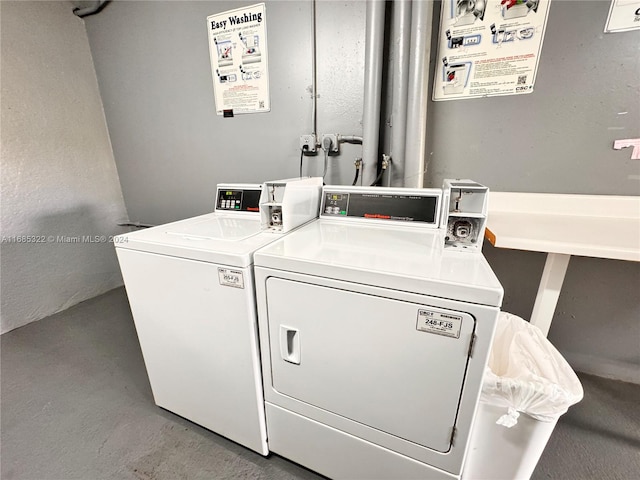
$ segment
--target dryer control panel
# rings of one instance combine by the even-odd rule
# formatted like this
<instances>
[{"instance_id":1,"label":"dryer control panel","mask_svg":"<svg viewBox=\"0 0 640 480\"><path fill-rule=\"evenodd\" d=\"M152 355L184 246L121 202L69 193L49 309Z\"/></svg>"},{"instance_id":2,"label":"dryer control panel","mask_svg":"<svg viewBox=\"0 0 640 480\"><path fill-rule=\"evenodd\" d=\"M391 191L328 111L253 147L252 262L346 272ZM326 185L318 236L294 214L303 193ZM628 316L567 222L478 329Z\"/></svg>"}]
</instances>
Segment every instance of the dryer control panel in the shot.
<instances>
[{"instance_id":1,"label":"dryer control panel","mask_svg":"<svg viewBox=\"0 0 640 480\"><path fill-rule=\"evenodd\" d=\"M357 218L382 221L405 222L415 222L438 228L439 223L440 203L442 191L438 189L419 189L376 187L347 187L325 186L323 193L321 212L321 217L346 218Z\"/></svg>"}]
</instances>

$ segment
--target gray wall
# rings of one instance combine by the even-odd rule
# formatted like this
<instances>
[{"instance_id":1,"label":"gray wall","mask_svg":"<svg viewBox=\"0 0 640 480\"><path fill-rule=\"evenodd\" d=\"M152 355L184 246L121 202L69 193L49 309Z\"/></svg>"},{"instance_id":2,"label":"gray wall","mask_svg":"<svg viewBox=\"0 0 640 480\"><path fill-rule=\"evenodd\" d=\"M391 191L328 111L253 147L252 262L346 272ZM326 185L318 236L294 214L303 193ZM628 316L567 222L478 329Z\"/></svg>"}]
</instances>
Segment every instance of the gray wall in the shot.
<instances>
[{"instance_id":1,"label":"gray wall","mask_svg":"<svg viewBox=\"0 0 640 480\"><path fill-rule=\"evenodd\" d=\"M298 136L311 130L310 1L266 1L267 12L272 112L224 119L215 115L205 16L252 2L112 2L99 14L85 19L126 204L132 220L159 223L210 211L214 184L223 181L254 181L298 175ZM639 84L640 32L602 34L610 0L577 2L553 0L535 91L531 95L429 103L428 186L440 186L444 177L471 177L495 190L639 195L640 162L630 160L630 150L612 151L613 139L640 136ZM639 265L626 262L573 258L549 337L578 369L640 382L640 334ZM318 2L318 133L361 134L365 2ZM487 248L486 254L506 289L505 310L529 317L545 255ZM333 159L327 182L351 183L353 160L362 150L350 145L339 159ZM309 174L321 172L322 158L305 160Z\"/></svg>"},{"instance_id":2,"label":"gray wall","mask_svg":"<svg viewBox=\"0 0 640 480\"><path fill-rule=\"evenodd\" d=\"M439 186L443 178L464 176L480 181L496 191L510 191L624 195L640 195L640 161L630 159L631 150L613 151L612 144L615 139L640 137L640 31L610 34L602 33L611 1L580 1L552 0L534 93L528 95L430 103L429 158L429 186ZM549 336L576 369L640 383L640 265L632 262L572 257ZM526 318L530 316L545 258L545 254L494 249L487 242L483 251L506 289L503 309Z\"/></svg>"},{"instance_id":3,"label":"gray wall","mask_svg":"<svg viewBox=\"0 0 640 480\"><path fill-rule=\"evenodd\" d=\"M136 2L110 2L101 13L85 19L121 183L131 220L157 224L212 211L215 185L221 182L256 182L297 176L299 171L299 136L312 131L311 110L311 1L266 1L266 8L271 104L271 112L225 118L216 115L207 33L206 16L252 3L226 1ZM319 2L317 11L318 25L318 132L361 135L363 74L364 2ZM359 146L346 146L340 159L349 159L347 167L332 158L326 183L345 183L353 178L353 159L361 150ZM305 174L322 175L322 155L305 160Z\"/></svg>"},{"instance_id":4,"label":"gray wall","mask_svg":"<svg viewBox=\"0 0 640 480\"><path fill-rule=\"evenodd\" d=\"M124 231L115 224L126 219L126 212L111 148L86 32L82 20L73 15L70 2L17 2L1 1L1 17L2 123L2 201L1 218L3 242L1 248L1 329L3 333L27 323L39 319L123 284L112 243L99 239ZM83 236L97 238L97 244L82 240ZM72 243L58 237L81 237ZM12 237L26 240L19 243L11 242ZM24 243L30 239L39 243Z\"/></svg>"},{"instance_id":5,"label":"gray wall","mask_svg":"<svg viewBox=\"0 0 640 480\"><path fill-rule=\"evenodd\" d=\"M640 191L640 162L631 159L630 149L615 151L611 148L615 139L640 137L640 31L608 34L602 33L610 4L610 0L552 0L534 92L526 95L430 103L429 185L440 185L443 178L453 175L463 175L486 184L496 191L543 192L591 194L639 195ZM431 62L436 60L434 49Z\"/></svg>"}]
</instances>

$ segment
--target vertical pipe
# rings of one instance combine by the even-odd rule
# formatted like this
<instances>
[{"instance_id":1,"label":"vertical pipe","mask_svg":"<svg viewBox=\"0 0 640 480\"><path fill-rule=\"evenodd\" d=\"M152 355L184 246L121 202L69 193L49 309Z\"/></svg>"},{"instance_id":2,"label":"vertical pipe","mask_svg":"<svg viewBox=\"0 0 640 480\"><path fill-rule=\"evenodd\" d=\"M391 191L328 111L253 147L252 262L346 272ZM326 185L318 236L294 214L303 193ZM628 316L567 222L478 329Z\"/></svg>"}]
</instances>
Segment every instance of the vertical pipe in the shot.
<instances>
[{"instance_id":1,"label":"vertical pipe","mask_svg":"<svg viewBox=\"0 0 640 480\"><path fill-rule=\"evenodd\" d=\"M387 173L388 179L387 184L393 186L404 186L404 180L405 145L406 139L408 86L409 72L409 58L411 31L411 2L407 0L395 0L393 4L393 25L392 36L394 44L392 109L391 124L391 138L390 153L392 161Z\"/></svg>"},{"instance_id":2,"label":"vertical pipe","mask_svg":"<svg viewBox=\"0 0 640 480\"><path fill-rule=\"evenodd\" d=\"M312 0L312 23L311 27L312 43L312 134L317 136L317 49L316 26L317 22L316 17L316 0Z\"/></svg>"},{"instance_id":3,"label":"vertical pipe","mask_svg":"<svg viewBox=\"0 0 640 480\"><path fill-rule=\"evenodd\" d=\"M433 15L433 0L426 1L414 1L412 5L411 46L408 97L407 122L404 174L404 187L424 187L427 166L425 161L426 149L426 140L428 93L429 64L431 41L431 27Z\"/></svg>"},{"instance_id":4,"label":"vertical pipe","mask_svg":"<svg viewBox=\"0 0 640 480\"><path fill-rule=\"evenodd\" d=\"M377 171L379 144L379 131L382 79L385 9L385 2L381 0L368 0L366 8L366 34L365 57L364 99L363 118L363 153L362 182L365 186L370 184L377 178Z\"/></svg>"}]
</instances>

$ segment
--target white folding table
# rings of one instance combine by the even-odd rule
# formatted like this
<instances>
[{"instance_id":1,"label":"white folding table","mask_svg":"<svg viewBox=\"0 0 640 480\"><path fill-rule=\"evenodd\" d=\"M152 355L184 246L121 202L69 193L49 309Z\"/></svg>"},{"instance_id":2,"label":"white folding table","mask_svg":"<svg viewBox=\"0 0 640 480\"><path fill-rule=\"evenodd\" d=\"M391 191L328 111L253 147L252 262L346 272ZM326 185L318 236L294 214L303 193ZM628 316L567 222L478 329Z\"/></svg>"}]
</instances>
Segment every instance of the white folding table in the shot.
<instances>
[{"instance_id":1,"label":"white folding table","mask_svg":"<svg viewBox=\"0 0 640 480\"><path fill-rule=\"evenodd\" d=\"M544 334L548 334L571 255L634 261L640 261L640 196L580 195L502 192L489 192L489 212L485 236L495 247L522 250L546 252L547 257L530 321L541 329Z\"/></svg>"}]
</instances>

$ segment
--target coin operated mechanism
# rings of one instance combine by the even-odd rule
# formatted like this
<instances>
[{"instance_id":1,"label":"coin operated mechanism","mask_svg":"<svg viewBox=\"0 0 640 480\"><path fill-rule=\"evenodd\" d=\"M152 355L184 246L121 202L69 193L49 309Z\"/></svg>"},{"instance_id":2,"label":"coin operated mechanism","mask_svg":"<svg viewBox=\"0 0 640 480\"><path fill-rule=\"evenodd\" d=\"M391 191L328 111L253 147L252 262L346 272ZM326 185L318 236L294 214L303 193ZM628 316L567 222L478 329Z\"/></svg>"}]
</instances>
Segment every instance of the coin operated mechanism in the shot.
<instances>
[{"instance_id":1,"label":"coin operated mechanism","mask_svg":"<svg viewBox=\"0 0 640 480\"><path fill-rule=\"evenodd\" d=\"M261 227L263 231L271 231L277 233L286 233L318 217L320 200L323 182L322 177L311 177L307 178L296 178L267 182L263 183L260 202Z\"/></svg>"},{"instance_id":2,"label":"coin operated mechanism","mask_svg":"<svg viewBox=\"0 0 640 480\"><path fill-rule=\"evenodd\" d=\"M444 247L464 251L481 252L486 223L488 196L489 189L485 186L468 179L459 180L445 179L443 186L443 210L441 227L445 230L445 238Z\"/></svg>"}]
</instances>

